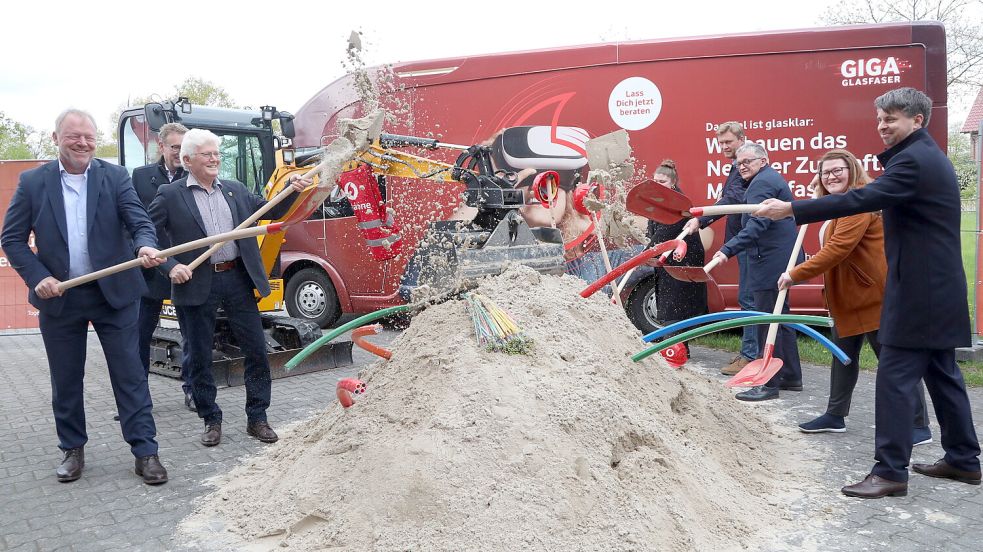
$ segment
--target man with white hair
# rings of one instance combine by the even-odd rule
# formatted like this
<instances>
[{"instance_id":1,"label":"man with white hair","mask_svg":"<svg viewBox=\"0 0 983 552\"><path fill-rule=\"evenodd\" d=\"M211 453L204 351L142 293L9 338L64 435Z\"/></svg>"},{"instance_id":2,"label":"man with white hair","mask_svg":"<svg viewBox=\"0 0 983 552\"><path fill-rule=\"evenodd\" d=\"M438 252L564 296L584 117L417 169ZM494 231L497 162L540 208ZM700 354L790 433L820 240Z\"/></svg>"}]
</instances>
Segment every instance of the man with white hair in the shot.
<instances>
[{"instance_id":1,"label":"man with white hair","mask_svg":"<svg viewBox=\"0 0 983 552\"><path fill-rule=\"evenodd\" d=\"M125 169L94 158L97 136L95 121L87 112L70 108L57 117L53 138L59 152L57 160L23 173L6 214L0 242L13 267L29 287L29 302L38 309L40 328L48 360L52 390L52 405L59 445L65 456L55 473L59 482L71 482L80 478L84 467L84 446L88 440L83 402L83 388L88 328L91 323L102 345L119 414L122 432L135 458L135 472L149 485L167 482L167 472L160 462L147 375L142 369L137 346L137 322L140 299L147 288L139 269L133 268L63 291L58 284L138 256L144 269L161 264L155 231ZM33 231L37 251L32 251L29 239Z\"/></svg>"},{"instance_id":2,"label":"man with white hair","mask_svg":"<svg viewBox=\"0 0 983 552\"><path fill-rule=\"evenodd\" d=\"M747 285L753 295L755 311L773 312L778 298L777 278L785 271L796 240L797 232L795 223L790 216L776 221L744 214L742 219L743 227L738 234L722 246L714 256L725 262L739 252L746 251L749 264ZM770 165L767 151L759 143L747 142L736 150L736 164L741 176L748 184L744 202L750 204L759 203L769 198L792 201L792 195L787 183ZM765 384L737 394L736 399L747 401L760 401L778 398L779 390L802 391L801 369L795 333L790 327L780 325L773 356L783 361L782 369ZM764 353L768 325L758 325L758 356ZM789 312L787 295L781 312ZM800 250L799 261L804 260Z\"/></svg>"},{"instance_id":3,"label":"man with white hair","mask_svg":"<svg viewBox=\"0 0 983 552\"><path fill-rule=\"evenodd\" d=\"M187 265L202 253L201 249L180 254L163 264L172 283L171 297L184 333L184 367L190 379L194 404L206 427L200 441L206 446L216 446L221 440L223 414L216 402L217 392L212 372L212 349L217 310L222 307L244 358L244 376L246 396L247 433L263 442L273 443L279 438L268 423L266 412L271 399L271 379L266 350L266 341L253 290L266 297L271 291L256 239L247 238L225 243L204 263L192 271ZM175 245L231 231L267 203L265 199L250 192L241 182L218 178L221 165L220 138L208 130L192 129L185 134L180 150L182 162L189 173L187 177L161 186L149 210L156 227ZM268 217L274 219L284 216L298 196L294 194L268 212ZM294 176L290 181L295 193L303 190L312 181Z\"/></svg>"}]
</instances>

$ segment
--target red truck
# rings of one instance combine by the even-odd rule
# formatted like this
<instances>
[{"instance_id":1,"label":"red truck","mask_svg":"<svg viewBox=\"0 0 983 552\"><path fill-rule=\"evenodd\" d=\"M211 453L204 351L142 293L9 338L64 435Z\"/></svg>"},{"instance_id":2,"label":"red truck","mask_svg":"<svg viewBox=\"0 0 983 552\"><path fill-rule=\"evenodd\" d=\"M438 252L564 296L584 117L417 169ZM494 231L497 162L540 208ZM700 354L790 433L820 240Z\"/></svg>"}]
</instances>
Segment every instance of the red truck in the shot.
<instances>
[{"instance_id":1,"label":"red truck","mask_svg":"<svg viewBox=\"0 0 983 552\"><path fill-rule=\"evenodd\" d=\"M899 23L603 44L403 63L373 73L392 75L381 104L399 114L395 124L387 123L386 133L436 137L445 143L479 144L503 128L527 125L580 128L594 137L620 129L627 129L636 164L650 174L663 158L676 160L683 190L696 206L714 203L730 168L716 141L715 125L724 121L743 121L749 138L766 146L774 167L785 176L795 196L802 199L815 172L815 160L826 150L842 146L856 153L873 176L882 172L874 155L884 149L875 129L873 99L890 89L908 85L925 91L934 101L930 132L943 149L947 143L945 31L940 23ZM343 312L366 312L402 302L397 292L407 255L379 263L371 258L343 201L326 205L320 215L290 230L281 253L281 270L286 283L285 299L292 315L329 323ZM404 249L412 250L429 221L446 218L459 203L459 187L425 180L392 178L387 183L388 200L398 213L404 232ZM350 75L327 86L297 111L295 145L299 152L318 146L333 133L337 119L364 114ZM825 311L821 278L795 288L791 296L793 309L802 312ZM643 281L630 292L629 303L642 307L635 324L646 330L656 322L652 287ZM710 309L737 309L737 267L732 262L714 272L725 302ZM818 251L818 224L805 241L806 254ZM718 223L709 255L723 244L723 221ZM452 162L453 151L441 160Z\"/></svg>"}]
</instances>

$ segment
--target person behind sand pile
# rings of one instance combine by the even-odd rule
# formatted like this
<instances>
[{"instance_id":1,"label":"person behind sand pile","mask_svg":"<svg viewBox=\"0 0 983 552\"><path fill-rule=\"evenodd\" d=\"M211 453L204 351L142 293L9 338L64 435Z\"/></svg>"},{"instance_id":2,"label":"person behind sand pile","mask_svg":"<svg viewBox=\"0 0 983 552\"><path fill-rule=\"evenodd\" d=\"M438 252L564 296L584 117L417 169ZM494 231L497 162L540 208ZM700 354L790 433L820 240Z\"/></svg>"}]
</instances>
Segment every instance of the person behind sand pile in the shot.
<instances>
[{"instance_id":1,"label":"person behind sand pile","mask_svg":"<svg viewBox=\"0 0 983 552\"><path fill-rule=\"evenodd\" d=\"M63 459L56 471L57 481L68 483L80 479L85 465L84 447L88 440L83 394L88 330L90 322L100 341L119 415L122 434L135 458L135 472L146 484L155 485L167 482L167 472L159 461L152 401L147 378L139 359L137 323L140 297L147 289L140 271L134 268L62 291L57 284L138 257L145 269L161 264L154 227L132 186L131 179L124 168L94 158L97 135L95 120L86 111L67 109L56 119L53 140L58 149L58 159L23 173L5 216L0 242L11 264L29 288L29 302L39 310L39 323L49 367L54 422ZM32 249L32 232L36 249Z\"/></svg>"},{"instance_id":2,"label":"person behind sand pile","mask_svg":"<svg viewBox=\"0 0 983 552\"><path fill-rule=\"evenodd\" d=\"M157 139L160 157L157 162L136 168L132 173L133 186L145 208L149 208L160 186L187 176L180 160L180 146L184 136L188 129L180 123L168 123L161 126ZM142 270L149 291L141 299L138 324L139 332L139 349L144 369L149 375L150 361L150 348L153 334L158 324L164 300L170 299L171 283L162 269L156 268ZM183 368L181 375L185 406L191 411L195 410L190 383L186 372ZM158 232L158 240L163 248L169 247L164 233Z\"/></svg>"},{"instance_id":3,"label":"person behind sand pile","mask_svg":"<svg viewBox=\"0 0 983 552\"><path fill-rule=\"evenodd\" d=\"M865 338L876 355L880 355L880 344L877 338L887 269L884 251L883 222L879 212L857 214L835 219L826 226L821 249L805 262L780 276L777 287L784 289L823 274L826 303L835 324L832 331L834 341L853 361L847 366L834 357L831 368L830 393L826 412L815 419L798 425L804 433L846 432L845 418L849 413L852 395L858 379L860 351ZM819 159L819 172L812 184L818 198L830 194L841 194L863 186L871 180L853 154L846 150L836 149L828 152ZM923 387L919 382L913 445L931 443L931 433L928 424Z\"/></svg>"},{"instance_id":4,"label":"person behind sand pile","mask_svg":"<svg viewBox=\"0 0 983 552\"><path fill-rule=\"evenodd\" d=\"M659 320L667 324L707 313L707 292L706 283L702 282L697 283L680 281L670 276L662 268L655 268L658 275L656 286L656 299ZM702 266L705 261L705 251L698 232L686 236L687 253L679 262L672 255L665 261L665 265ZM686 222L685 218L673 224L664 224L648 220L647 235L650 240L649 246L677 238L682 231ZM656 184L681 192L678 183L678 175L674 161L667 159L662 162L655 172L652 179Z\"/></svg>"},{"instance_id":5,"label":"person behind sand pile","mask_svg":"<svg viewBox=\"0 0 983 552\"><path fill-rule=\"evenodd\" d=\"M793 215L799 224L879 210L883 211L885 250L888 268L879 334L881 350L876 377L875 414L875 466L862 482L842 488L843 494L863 498L906 496L916 398L915 387L922 378L933 401L945 456L933 464L913 464L916 473L976 485L981 484L980 447L962 374L955 360L955 348L970 345L970 323L960 241L961 210L958 183L953 166L926 130L932 110L932 99L912 87L890 90L875 100L877 130L887 149L877 157L885 169L882 175L868 185L842 193L801 201L768 200L754 214L778 220Z\"/></svg>"},{"instance_id":6,"label":"person behind sand pile","mask_svg":"<svg viewBox=\"0 0 983 552\"><path fill-rule=\"evenodd\" d=\"M743 179L735 161L737 149L745 144L746 138L742 123L732 121L721 123L717 128L717 141L724 156L731 161L730 169L721 191L721 197L714 205L728 205L743 204L748 182ZM753 326L744 326L742 333L741 351L720 372L725 375L735 375L758 356L757 329ZM750 279L749 270L750 262L746 250L736 253L739 266L738 293L738 304L744 310L754 310L754 296L748 285ZM743 229L742 214L727 215L724 242L729 241ZM722 215L691 218L684 227L692 234L718 220Z\"/></svg>"},{"instance_id":7,"label":"person behind sand pile","mask_svg":"<svg viewBox=\"0 0 983 552\"><path fill-rule=\"evenodd\" d=\"M774 220L742 214L743 228L736 236L724 244L713 256L723 262L744 250L748 251L749 267L748 287L753 292L755 311L773 312L779 294L777 279L787 266L797 235L796 225L790 217ZM793 199L786 180L770 166L767 151L760 144L749 142L737 149L736 162L742 178L748 182L744 203L759 203L769 198ZM779 398L779 390L802 391L802 379L795 330L780 324L773 356L783 361L781 369L765 384L737 394L736 399L747 401L759 401ZM768 325L757 325L759 357L764 353ZM781 312L789 313L787 294ZM804 258L800 250L799 259Z\"/></svg>"},{"instance_id":8,"label":"person behind sand pile","mask_svg":"<svg viewBox=\"0 0 983 552\"><path fill-rule=\"evenodd\" d=\"M225 243L193 272L188 265L202 253L201 249L179 254L163 263L173 284L171 294L183 332L187 352L183 359L192 387L192 392L198 415L206 426L200 440L204 446L215 446L221 441L223 413L216 402L216 388L212 371L212 348L218 307L223 309L244 358L244 375L246 398L247 433L265 443L275 442L279 438L266 419L271 397L271 376L267 356L266 339L253 290L266 297L271 291L256 239L247 238ZM221 163L220 138L208 130L192 129L186 133L181 146L181 160L189 174L185 178L160 186L149 210L154 223L174 246L232 230L266 204L264 198L252 193L239 181L218 179ZM285 215L302 190L312 181L293 176L290 180L294 194L269 211L267 215L271 220Z\"/></svg>"}]
</instances>

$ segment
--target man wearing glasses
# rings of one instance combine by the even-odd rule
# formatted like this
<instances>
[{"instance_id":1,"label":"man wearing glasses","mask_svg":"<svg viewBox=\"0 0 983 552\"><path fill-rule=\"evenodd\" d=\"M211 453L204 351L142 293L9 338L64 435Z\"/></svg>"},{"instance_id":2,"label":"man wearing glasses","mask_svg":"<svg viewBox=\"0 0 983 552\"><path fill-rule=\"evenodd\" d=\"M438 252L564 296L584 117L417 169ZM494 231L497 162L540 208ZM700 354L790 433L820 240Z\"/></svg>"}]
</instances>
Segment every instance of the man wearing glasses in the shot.
<instances>
[{"instance_id":1,"label":"man wearing glasses","mask_svg":"<svg viewBox=\"0 0 983 552\"><path fill-rule=\"evenodd\" d=\"M185 177L186 173L181 163L180 153L182 140L188 129L180 123L167 123L160 128L157 140L160 157L158 161L135 169L132 176L134 187L144 207L148 209L160 186ZM170 290L171 284L165 272L156 267L142 270L149 291L142 297L138 322L139 334L139 350L145 372L149 374L149 359L150 343L154 331L158 324L163 301L170 298ZM192 394L186 371L182 370L182 386L185 396L185 406L191 410L195 410ZM158 241L162 250L171 247L164 235L158 231Z\"/></svg>"},{"instance_id":2,"label":"man wearing glasses","mask_svg":"<svg viewBox=\"0 0 983 552\"><path fill-rule=\"evenodd\" d=\"M233 335L243 354L246 398L247 433L263 442L273 443L279 438L268 423L266 413L271 397L271 379L261 318L256 304L254 289L265 297L271 291L256 239L246 238L224 244L203 263L192 271L188 265L203 251L198 249L170 258L163 264L172 283L171 295L184 335L184 368L191 382L193 399L206 428L200 439L204 446L216 446L221 440L223 414L216 402L217 393L212 372L212 347L217 311L221 306L229 321ZM189 173L186 178L161 186L149 210L158 231L175 245L231 231L267 203L265 199L248 191L241 182L218 178L221 163L220 138L208 130L192 129L185 134L180 151L182 163ZM268 217L274 219L284 216L311 180L292 177L291 184L295 193L268 212Z\"/></svg>"},{"instance_id":3,"label":"man wearing glasses","mask_svg":"<svg viewBox=\"0 0 983 552\"><path fill-rule=\"evenodd\" d=\"M773 312L779 293L777 285L778 278L785 271L797 237L796 224L791 217L774 220L744 214L742 218L743 227L738 234L726 242L714 256L725 262L734 255L746 250L749 263L747 287L752 291L755 310L763 312ZM754 204L772 198L790 202L793 198L787 182L770 166L767 151L758 143L748 142L737 149L736 164L742 178L749 183L743 203ZM778 398L779 390L802 391L801 370L795 332L782 324L779 329L773 355L783 361L782 369L765 384L737 394L736 399L747 401L760 401ZM764 350L767 326L759 324L757 336L759 356ZM787 294L782 312L789 312ZM804 259L800 250L798 263Z\"/></svg>"}]
</instances>

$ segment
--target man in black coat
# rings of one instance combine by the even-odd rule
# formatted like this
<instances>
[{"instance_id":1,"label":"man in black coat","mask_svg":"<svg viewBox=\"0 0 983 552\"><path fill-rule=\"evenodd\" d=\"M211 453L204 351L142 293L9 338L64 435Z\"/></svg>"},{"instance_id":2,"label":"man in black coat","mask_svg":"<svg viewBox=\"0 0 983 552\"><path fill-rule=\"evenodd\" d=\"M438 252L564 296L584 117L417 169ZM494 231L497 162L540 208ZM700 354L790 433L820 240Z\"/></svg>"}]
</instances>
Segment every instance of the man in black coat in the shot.
<instances>
[{"instance_id":1,"label":"man in black coat","mask_svg":"<svg viewBox=\"0 0 983 552\"><path fill-rule=\"evenodd\" d=\"M755 311L773 312L779 293L777 285L778 277L785 271L797 237L796 225L790 216L774 220L744 214L742 220L743 227L737 235L724 244L714 256L724 261L740 252L746 252L749 265L746 284L752 294ZM770 165L767 152L760 144L749 142L737 149L736 164L742 177L748 184L743 203L759 203L770 198L791 201L792 197L788 184ZM778 398L780 390L802 391L801 369L795 333L790 327L780 325L773 356L782 360L782 368L765 384L737 394L736 399L748 401L760 401ZM760 324L757 328L758 356L765 354L765 344L768 326ZM789 312L787 294L781 312Z\"/></svg>"},{"instance_id":2,"label":"man in black coat","mask_svg":"<svg viewBox=\"0 0 983 552\"><path fill-rule=\"evenodd\" d=\"M188 129L180 123L167 123L160 128L157 140L160 157L159 161L135 169L132 176L133 185L144 207L148 209L160 186L185 177L186 173L181 163L180 156L181 142ZM148 291L141 299L138 323L139 333L139 351L145 372L149 373L149 360L150 344L154 331L158 324L163 301L170 298L171 282L163 270L157 267L143 270L143 276L147 284ZM195 410L192 394L186 371L182 369L182 376L186 407L193 411ZM162 250L170 247L165 234L158 232L158 240Z\"/></svg>"},{"instance_id":3,"label":"man in black coat","mask_svg":"<svg viewBox=\"0 0 983 552\"><path fill-rule=\"evenodd\" d=\"M216 446L221 440L223 414L216 402L217 392L212 372L212 349L217 310L221 306L229 321L233 335L244 357L244 381L246 396L247 433L264 442L274 442L279 438L268 423L266 411L271 400L271 378L267 355L266 339L254 292L266 297L271 291L256 239L252 237L225 243L203 263L192 271L189 265L205 250L199 249L176 255L163 264L173 285L171 295L183 331L186 351L183 361L192 385L192 392L198 414L206 426L200 441L206 446ZM241 182L218 179L221 160L219 137L207 130L191 129L185 135L181 150L182 163L189 173L186 178L161 186L150 208L150 214L157 228L175 245L231 231L249 218L267 202L263 198L248 191ZM269 211L268 218L275 219L285 215L299 196L295 193ZM312 183L309 179L290 177L294 192L299 192Z\"/></svg>"},{"instance_id":4,"label":"man in black coat","mask_svg":"<svg viewBox=\"0 0 983 552\"><path fill-rule=\"evenodd\" d=\"M845 495L866 498L906 495L917 382L923 378L932 399L941 431L945 457L933 464L913 464L913 469L920 474L980 485L980 448L961 371L955 361L954 348L971 344L965 276L960 251L960 202L958 185L952 164L924 128L929 122L932 102L924 93L908 87L887 92L875 100L879 134L888 149L877 157L885 168L884 174L865 187L812 200L795 202L769 201L754 214L772 218L793 215L799 224L883 209L888 270L879 336L882 346L876 379L875 422L875 465L864 481L841 489Z\"/></svg>"}]
</instances>

